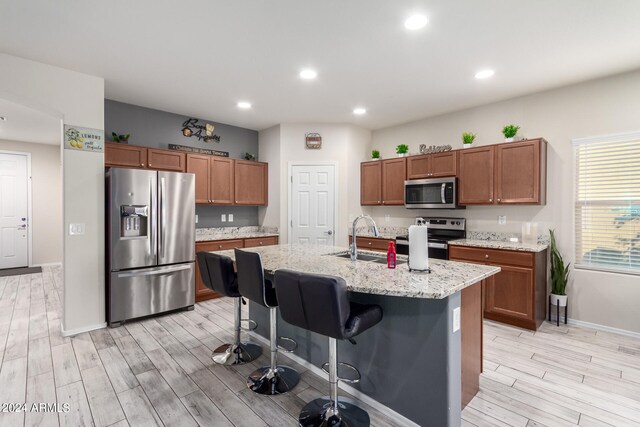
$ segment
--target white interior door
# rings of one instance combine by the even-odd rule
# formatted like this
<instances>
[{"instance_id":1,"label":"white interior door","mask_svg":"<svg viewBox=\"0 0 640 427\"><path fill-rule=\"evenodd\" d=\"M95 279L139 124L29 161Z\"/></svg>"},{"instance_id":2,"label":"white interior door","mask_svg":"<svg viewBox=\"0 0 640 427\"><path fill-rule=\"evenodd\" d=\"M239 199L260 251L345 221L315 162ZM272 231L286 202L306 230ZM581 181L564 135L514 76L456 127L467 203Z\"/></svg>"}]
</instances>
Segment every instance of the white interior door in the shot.
<instances>
[{"instance_id":1,"label":"white interior door","mask_svg":"<svg viewBox=\"0 0 640 427\"><path fill-rule=\"evenodd\" d=\"M27 155L0 153L0 269L23 267L28 266L28 190Z\"/></svg>"},{"instance_id":2,"label":"white interior door","mask_svg":"<svg viewBox=\"0 0 640 427\"><path fill-rule=\"evenodd\" d=\"M335 165L292 165L291 224L290 243L334 245L335 231L334 225L335 217Z\"/></svg>"}]
</instances>

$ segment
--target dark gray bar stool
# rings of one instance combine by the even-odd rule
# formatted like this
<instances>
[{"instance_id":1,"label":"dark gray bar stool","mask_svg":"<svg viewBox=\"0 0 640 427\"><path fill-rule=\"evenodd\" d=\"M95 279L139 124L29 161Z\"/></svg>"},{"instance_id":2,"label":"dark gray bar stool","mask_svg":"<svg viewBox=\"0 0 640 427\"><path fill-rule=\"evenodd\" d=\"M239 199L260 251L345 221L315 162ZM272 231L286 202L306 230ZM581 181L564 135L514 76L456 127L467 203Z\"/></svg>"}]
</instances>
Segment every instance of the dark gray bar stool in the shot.
<instances>
[{"instance_id":1,"label":"dark gray bar stool","mask_svg":"<svg viewBox=\"0 0 640 427\"><path fill-rule=\"evenodd\" d=\"M247 363L257 359L262 353L262 348L258 345L250 342L242 343L240 335L241 329L241 295L238 290L237 278L234 270L232 258L208 252L197 252L197 256L200 273L206 287L225 296L230 297L234 299L234 343L222 345L214 350L212 358L215 363L226 365L235 365Z\"/></svg>"},{"instance_id":2,"label":"dark gray bar stool","mask_svg":"<svg viewBox=\"0 0 640 427\"><path fill-rule=\"evenodd\" d=\"M248 299L270 309L270 347L271 357L269 366L260 368L251 373L247 381L247 386L256 393L271 395L281 394L289 391L298 384L300 377L299 373L291 367L277 364L277 354L278 350L277 339L277 313L278 301L271 280L265 279L263 267L259 254L235 249L235 254L239 288L241 294ZM295 343L292 339L284 338Z\"/></svg>"},{"instance_id":3,"label":"dark gray bar stool","mask_svg":"<svg viewBox=\"0 0 640 427\"><path fill-rule=\"evenodd\" d=\"M287 270L277 270L275 274L275 285L282 319L295 326L329 337L329 370L325 369L326 363L321 367L328 373L331 388L329 398L315 399L304 406L299 416L299 426L323 427L328 426L370 426L370 419L368 413L354 404L338 399L338 380L349 382L358 382L361 376L358 370L351 365L337 361L337 339L348 340L354 343L353 338L382 320L382 310L380 306L359 304L349 301L345 281L339 277L301 273ZM337 369L339 365L353 369L357 374L357 378L352 380L338 377Z\"/></svg>"}]
</instances>

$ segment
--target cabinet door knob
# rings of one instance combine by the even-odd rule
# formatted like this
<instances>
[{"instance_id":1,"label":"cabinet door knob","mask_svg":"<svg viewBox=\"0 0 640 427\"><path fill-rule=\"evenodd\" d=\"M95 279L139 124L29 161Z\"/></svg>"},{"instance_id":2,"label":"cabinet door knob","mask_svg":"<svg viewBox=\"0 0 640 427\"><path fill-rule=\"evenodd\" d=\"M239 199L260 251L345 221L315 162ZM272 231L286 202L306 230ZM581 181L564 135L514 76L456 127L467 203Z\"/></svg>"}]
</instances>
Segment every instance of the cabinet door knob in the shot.
<instances>
[{"instance_id":1,"label":"cabinet door knob","mask_svg":"<svg viewBox=\"0 0 640 427\"><path fill-rule=\"evenodd\" d=\"M498 197L497 202L500 202L502 200L499 198Z\"/></svg>"},{"instance_id":2,"label":"cabinet door knob","mask_svg":"<svg viewBox=\"0 0 640 427\"><path fill-rule=\"evenodd\" d=\"M263 242L261 241L260 240L259 245L263 245Z\"/></svg>"},{"instance_id":3,"label":"cabinet door knob","mask_svg":"<svg viewBox=\"0 0 640 427\"><path fill-rule=\"evenodd\" d=\"M490 197L489 202L492 202L494 200L491 198Z\"/></svg>"},{"instance_id":4,"label":"cabinet door knob","mask_svg":"<svg viewBox=\"0 0 640 427\"><path fill-rule=\"evenodd\" d=\"M485 254L485 258L488 259L489 257L489 255L487 254Z\"/></svg>"},{"instance_id":5,"label":"cabinet door knob","mask_svg":"<svg viewBox=\"0 0 640 427\"><path fill-rule=\"evenodd\" d=\"M152 166L152 164L150 163L147 165Z\"/></svg>"},{"instance_id":6,"label":"cabinet door knob","mask_svg":"<svg viewBox=\"0 0 640 427\"><path fill-rule=\"evenodd\" d=\"M219 245L219 248L222 249L223 245Z\"/></svg>"},{"instance_id":7,"label":"cabinet door knob","mask_svg":"<svg viewBox=\"0 0 640 427\"><path fill-rule=\"evenodd\" d=\"M143 167L144 167L144 163L139 164Z\"/></svg>"},{"instance_id":8,"label":"cabinet door knob","mask_svg":"<svg viewBox=\"0 0 640 427\"><path fill-rule=\"evenodd\" d=\"M372 244L372 242L368 242L368 245L371 246Z\"/></svg>"}]
</instances>

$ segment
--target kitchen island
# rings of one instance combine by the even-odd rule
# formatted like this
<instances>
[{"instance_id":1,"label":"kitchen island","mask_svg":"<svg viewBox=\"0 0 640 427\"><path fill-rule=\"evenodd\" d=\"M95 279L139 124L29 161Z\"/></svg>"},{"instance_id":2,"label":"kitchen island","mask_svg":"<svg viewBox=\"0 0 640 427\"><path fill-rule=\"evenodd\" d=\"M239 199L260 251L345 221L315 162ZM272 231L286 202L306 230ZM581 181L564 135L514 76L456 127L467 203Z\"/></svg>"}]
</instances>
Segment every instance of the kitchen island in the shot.
<instances>
[{"instance_id":1,"label":"kitchen island","mask_svg":"<svg viewBox=\"0 0 640 427\"><path fill-rule=\"evenodd\" d=\"M280 268L312 273L339 276L345 280L352 300L360 303L381 305L383 312L382 321L356 338L357 345L346 342L338 342L339 360L355 365L362 373L362 381L352 386L363 394L379 402L420 426L460 426L461 409L478 391L478 377L482 369L482 314L481 281L500 271L498 267L430 259L431 272L409 272L406 262L399 264L396 269L388 269L385 263L359 260L355 262L335 255L346 254L347 248L328 246L315 246L294 244L245 249L260 254L267 277ZM289 337L297 341L296 355L316 366L320 366L328 360L328 339L279 320L278 335ZM255 332L265 337L269 334L268 309L251 302L249 316L259 324ZM233 251L224 251L219 253L233 257ZM398 256L399 263L407 260L403 256Z\"/></svg>"}]
</instances>

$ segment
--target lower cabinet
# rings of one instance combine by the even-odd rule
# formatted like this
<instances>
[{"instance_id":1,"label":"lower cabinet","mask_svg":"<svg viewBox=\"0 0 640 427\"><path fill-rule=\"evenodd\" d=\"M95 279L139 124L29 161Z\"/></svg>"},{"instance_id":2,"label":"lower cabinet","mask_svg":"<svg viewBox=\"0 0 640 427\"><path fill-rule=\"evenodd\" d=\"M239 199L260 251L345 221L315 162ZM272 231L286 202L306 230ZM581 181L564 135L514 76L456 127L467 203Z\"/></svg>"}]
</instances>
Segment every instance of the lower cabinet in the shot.
<instances>
[{"instance_id":1,"label":"lower cabinet","mask_svg":"<svg viewBox=\"0 0 640 427\"><path fill-rule=\"evenodd\" d=\"M226 240L208 241L196 242L196 253L203 251L209 252L220 251L238 248L246 248L273 245L278 245L278 236L270 236L266 237L241 239ZM195 301L198 302L210 299L221 297L221 295L207 288L204 283L201 276L197 259L196 262L196 272Z\"/></svg>"},{"instance_id":2,"label":"lower cabinet","mask_svg":"<svg viewBox=\"0 0 640 427\"><path fill-rule=\"evenodd\" d=\"M480 248L450 245L449 250L449 260L500 266L502 270L497 274L488 278L483 281L483 308L484 318L536 331L544 320L546 315L547 275L547 251L537 252L530 252Z\"/></svg>"},{"instance_id":3,"label":"lower cabinet","mask_svg":"<svg viewBox=\"0 0 640 427\"><path fill-rule=\"evenodd\" d=\"M357 237L357 241L356 241L358 249L364 249L374 251L384 252L386 253L388 249L389 241L395 241L395 239L389 239L370 237ZM349 238L349 245L351 245L353 240L351 236Z\"/></svg>"}]
</instances>

